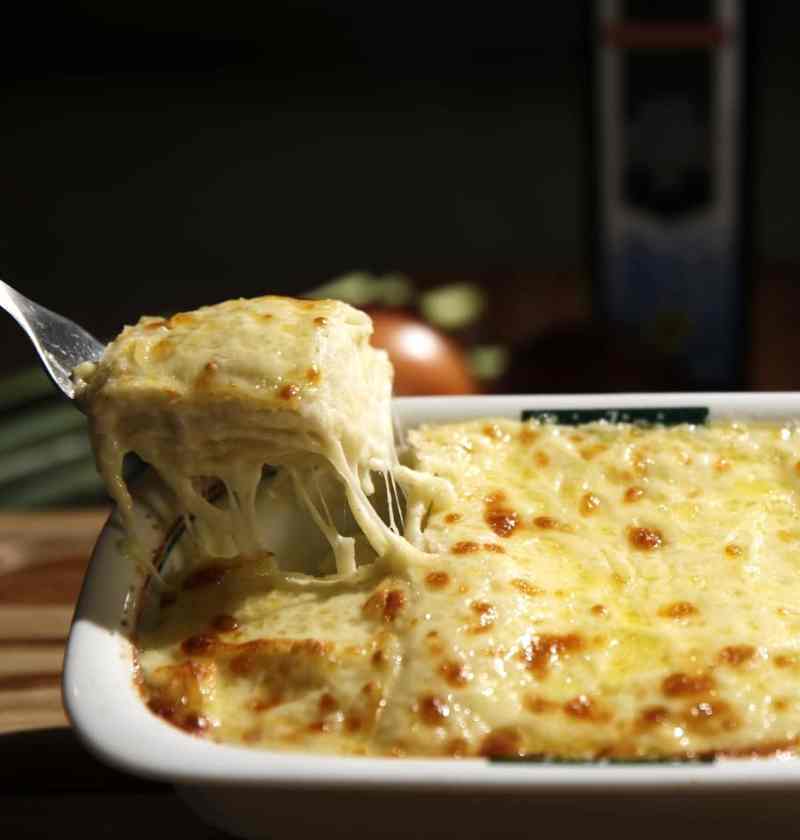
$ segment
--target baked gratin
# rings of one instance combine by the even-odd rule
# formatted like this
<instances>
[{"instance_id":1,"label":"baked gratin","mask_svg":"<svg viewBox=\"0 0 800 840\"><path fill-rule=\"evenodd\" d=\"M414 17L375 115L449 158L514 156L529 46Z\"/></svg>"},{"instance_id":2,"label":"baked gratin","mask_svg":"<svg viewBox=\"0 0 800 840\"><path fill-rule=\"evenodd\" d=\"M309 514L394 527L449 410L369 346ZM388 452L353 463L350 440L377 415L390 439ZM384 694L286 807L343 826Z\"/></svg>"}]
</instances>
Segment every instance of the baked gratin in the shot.
<instances>
[{"instance_id":1,"label":"baked gratin","mask_svg":"<svg viewBox=\"0 0 800 840\"><path fill-rule=\"evenodd\" d=\"M387 355L368 344L373 325L367 315L341 302L305 300L268 296L251 300L233 300L167 318L145 317L112 342L99 362L83 364L75 370L76 396L87 412L99 470L129 525L132 501L122 476L123 457L131 451L156 468L177 498L179 510L187 515L200 545L210 554L263 555L264 546L255 514L255 501L264 466L279 466L332 545L337 570L344 575L355 571L355 539L337 534L322 503L319 485L335 474L346 489L347 503L364 536L380 555L399 539L375 514L369 502L374 474L392 477L396 463L390 407L392 372ZM209 486L221 480L230 502L224 509L208 500Z\"/></svg>"},{"instance_id":2,"label":"baked gratin","mask_svg":"<svg viewBox=\"0 0 800 840\"><path fill-rule=\"evenodd\" d=\"M117 339L97 368L82 373L99 459L119 500L128 503L116 475L124 452L134 449L164 475L189 526L162 577L152 576L136 638L138 680L151 711L199 737L262 748L379 756L541 756L566 759L654 759L794 753L800 733L800 508L800 429L793 423L732 422L664 427L602 422L571 426L538 420L491 419L409 429L399 463L394 453L389 403L391 369L383 354L368 347L369 319L342 304L264 298L213 307L163 322L146 319ZM166 340L178 345L161 359L156 348ZM246 319L247 330L236 330L228 317ZM218 335L217 314L232 328ZM401 506L392 479L403 487ZM321 352L330 340L338 352Z\"/></svg>"}]
</instances>

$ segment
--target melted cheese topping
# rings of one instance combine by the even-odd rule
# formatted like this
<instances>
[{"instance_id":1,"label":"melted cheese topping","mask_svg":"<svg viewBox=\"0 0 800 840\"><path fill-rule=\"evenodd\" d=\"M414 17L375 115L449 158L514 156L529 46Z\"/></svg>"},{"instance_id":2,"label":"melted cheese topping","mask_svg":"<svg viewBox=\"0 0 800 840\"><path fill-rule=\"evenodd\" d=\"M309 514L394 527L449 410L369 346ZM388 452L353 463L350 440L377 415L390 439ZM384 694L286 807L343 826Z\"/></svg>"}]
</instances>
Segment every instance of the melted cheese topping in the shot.
<instances>
[{"instance_id":1,"label":"melted cheese topping","mask_svg":"<svg viewBox=\"0 0 800 840\"><path fill-rule=\"evenodd\" d=\"M367 498L373 491L371 472L390 474L396 465L390 406L392 373L387 354L370 346L371 320L363 313L335 300L305 301L269 296L251 300L234 300L165 318L144 317L110 344L99 363L80 366L75 373L77 397L90 416L91 432L100 472L133 533L132 500L121 474L124 456L131 451L156 468L175 495L202 549L211 556L255 556L267 550L254 509L264 465L281 466L292 478L294 489L330 542L339 574L351 574L356 570L355 539L339 535L319 486L332 469L346 488L347 503L361 530L378 556L410 548L378 517ZM227 507L210 502L207 490L217 482L227 487Z\"/></svg>"},{"instance_id":2,"label":"melted cheese topping","mask_svg":"<svg viewBox=\"0 0 800 840\"><path fill-rule=\"evenodd\" d=\"M410 432L408 499L406 535L428 554L414 553L364 566L357 576L305 587L257 573L252 564L187 571L179 578L177 602L163 608L154 624L142 629L139 641L142 686L151 708L175 724L209 738L266 747L371 755L545 755L575 758L693 756L707 753L758 754L795 749L800 730L800 709L796 689L800 671L800 432L796 426L732 423L702 427L648 428L600 423L577 428L499 420L426 427Z\"/></svg>"}]
</instances>

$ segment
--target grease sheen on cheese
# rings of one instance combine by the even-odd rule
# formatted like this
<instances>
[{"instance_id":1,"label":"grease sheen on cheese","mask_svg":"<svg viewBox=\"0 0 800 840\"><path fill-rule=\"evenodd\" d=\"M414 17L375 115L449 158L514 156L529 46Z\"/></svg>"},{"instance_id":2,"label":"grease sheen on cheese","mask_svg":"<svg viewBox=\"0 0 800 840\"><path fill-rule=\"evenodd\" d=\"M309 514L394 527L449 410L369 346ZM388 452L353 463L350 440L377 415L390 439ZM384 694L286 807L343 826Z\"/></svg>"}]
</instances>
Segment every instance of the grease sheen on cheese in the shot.
<instances>
[{"instance_id":1,"label":"grease sheen on cheese","mask_svg":"<svg viewBox=\"0 0 800 840\"><path fill-rule=\"evenodd\" d=\"M266 574L247 561L179 579L176 599L139 638L140 679L152 710L202 737L262 747L362 755L545 755L580 758L689 756L707 753L757 754L794 750L800 730L800 496L800 432L794 424L731 423L667 428L600 423L577 427L490 419L422 428L409 432L406 535L420 550L364 563L357 575L300 586ZM432 493L435 482L453 492Z\"/></svg>"}]
</instances>

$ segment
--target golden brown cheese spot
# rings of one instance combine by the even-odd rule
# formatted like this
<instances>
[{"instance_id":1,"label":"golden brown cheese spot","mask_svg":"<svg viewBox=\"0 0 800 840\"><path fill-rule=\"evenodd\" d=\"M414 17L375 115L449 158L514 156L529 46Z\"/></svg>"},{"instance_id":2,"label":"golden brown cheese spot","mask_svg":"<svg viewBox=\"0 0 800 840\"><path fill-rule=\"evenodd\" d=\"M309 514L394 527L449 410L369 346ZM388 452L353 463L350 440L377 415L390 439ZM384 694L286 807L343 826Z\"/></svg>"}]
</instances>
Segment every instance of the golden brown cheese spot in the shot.
<instances>
[{"instance_id":1,"label":"golden brown cheese spot","mask_svg":"<svg viewBox=\"0 0 800 840\"><path fill-rule=\"evenodd\" d=\"M195 316L190 313L177 313L168 320L167 325L170 329L180 326L191 326L196 320Z\"/></svg>"},{"instance_id":2,"label":"golden brown cheese spot","mask_svg":"<svg viewBox=\"0 0 800 840\"><path fill-rule=\"evenodd\" d=\"M645 495L645 491L642 487L636 486L631 486L625 491L624 498L624 503L631 504L638 502Z\"/></svg>"},{"instance_id":3,"label":"golden brown cheese spot","mask_svg":"<svg viewBox=\"0 0 800 840\"><path fill-rule=\"evenodd\" d=\"M477 627L470 628L470 633L480 633L488 631L491 626L496 622L497 616L497 610L493 605L485 601L476 601L471 604L471 610L479 616L479 623Z\"/></svg>"},{"instance_id":4,"label":"golden brown cheese spot","mask_svg":"<svg viewBox=\"0 0 800 840\"><path fill-rule=\"evenodd\" d=\"M372 663L375 668L383 668L386 663L386 656L383 650L379 649L373 653L371 660Z\"/></svg>"},{"instance_id":5,"label":"golden brown cheese spot","mask_svg":"<svg viewBox=\"0 0 800 840\"><path fill-rule=\"evenodd\" d=\"M541 677L545 676L549 667L564 657L582 649L584 645L582 637L576 634L555 635L549 634L534 636L521 648L519 656L527 665L529 669Z\"/></svg>"},{"instance_id":6,"label":"golden brown cheese spot","mask_svg":"<svg viewBox=\"0 0 800 840\"><path fill-rule=\"evenodd\" d=\"M435 695L427 695L419 699L418 706L418 713L423 722L431 726L441 725L444 720L450 715L450 708L447 702L441 698Z\"/></svg>"},{"instance_id":7,"label":"golden brown cheese spot","mask_svg":"<svg viewBox=\"0 0 800 840\"><path fill-rule=\"evenodd\" d=\"M268 697L254 700L251 704L251 709L255 712L261 712L268 711L275 708L283 703L283 695L280 691L276 691L275 693Z\"/></svg>"},{"instance_id":8,"label":"golden brown cheese spot","mask_svg":"<svg viewBox=\"0 0 800 840\"><path fill-rule=\"evenodd\" d=\"M227 633L236 631L240 626L237 620L233 616L226 614L217 615L212 621L211 625L214 630L218 632Z\"/></svg>"},{"instance_id":9,"label":"golden brown cheese spot","mask_svg":"<svg viewBox=\"0 0 800 840\"><path fill-rule=\"evenodd\" d=\"M628 529L628 540L630 544L634 549L644 551L650 551L658 549L662 547L664 543L664 538L662 533L657 529L642 527L632 527Z\"/></svg>"},{"instance_id":10,"label":"golden brown cheese spot","mask_svg":"<svg viewBox=\"0 0 800 840\"><path fill-rule=\"evenodd\" d=\"M539 516L534 518L533 523L535 527L544 530L556 530L569 533L574 531L573 527L553 517L547 516Z\"/></svg>"},{"instance_id":11,"label":"golden brown cheese spot","mask_svg":"<svg viewBox=\"0 0 800 840\"><path fill-rule=\"evenodd\" d=\"M452 512L445 515L444 520L447 524L454 524L462 519L462 514L456 512Z\"/></svg>"},{"instance_id":12,"label":"golden brown cheese spot","mask_svg":"<svg viewBox=\"0 0 800 840\"><path fill-rule=\"evenodd\" d=\"M523 426L519 433L519 440L522 444L527 445L534 443L538 439L540 435L539 431L528 426Z\"/></svg>"},{"instance_id":13,"label":"golden brown cheese spot","mask_svg":"<svg viewBox=\"0 0 800 840\"><path fill-rule=\"evenodd\" d=\"M579 508L581 515L588 516L594 513L601 506L601 499L596 494L588 492L581 497Z\"/></svg>"},{"instance_id":14,"label":"golden brown cheese spot","mask_svg":"<svg viewBox=\"0 0 800 840\"><path fill-rule=\"evenodd\" d=\"M435 656L441 655L444 651L444 647L441 642L437 631L433 630L428 632L426 635L426 639L429 651Z\"/></svg>"},{"instance_id":15,"label":"golden brown cheese spot","mask_svg":"<svg viewBox=\"0 0 800 840\"><path fill-rule=\"evenodd\" d=\"M496 728L486 736L481 743L479 754L485 757L507 757L523 755L522 745L523 741L521 733L516 728L510 727Z\"/></svg>"},{"instance_id":16,"label":"golden brown cheese spot","mask_svg":"<svg viewBox=\"0 0 800 840\"><path fill-rule=\"evenodd\" d=\"M151 352L154 360L157 361L164 361L171 357L175 353L176 349L174 343L166 337L154 345Z\"/></svg>"},{"instance_id":17,"label":"golden brown cheese spot","mask_svg":"<svg viewBox=\"0 0 800 840\"><path fill-rule=\"evenodd\" d=\"M444 754L454 758L467 756L469 753L469 745L465 738L457 737L448 741L444 748Z\"/></svg>"},{"instance_id":18,"label":"golden brown cheese spot","mask_svg":"<svg viewBox=\"0 0 800 840\"><path fill-rule=\"evenodd\" d=\"M604 617L608 616L609 612L605 606L601 604L596 604L591 607L590 612L594 615L600 617Z\"/></svg>"},{"instance_id":19,"label":"golden brown cheese spot","mask_svg":"<svg viewBox=\"0 0 800 840\"><path fill-rule=\"evenodd\" d=\"M755 647L748 645L735 645L729 646L722 649L719 654L719 659L721 663L736 667L751 659L755 655L756 651Z\"/></svg>"},{"instance_id":20,"label":"golden brown cheese spot","mask_svg":"<svg viewBox=\"0 0 800 840\"><path fill-rule=\"evenodd\" d=\"M323 715L328 715L334 712L339 708L339 704L335 697L328 692L324 692L320 698L319 703L319 712Z\"/></svg>"},{"instance_id":21,"label":"golden brown cheese spot","mask_svg":"<svg viewBox=\"0 0 800 840\"><path fill-rule=\"evenodd\" d=\"M506 495L504 491L500 490L496 490L491 492L484 497L484 504L489 507L492 507L500 505L506 501Z\"/></svg>"},{"instance_id":22,"label":"golden brown cheese spot","mask_svg":"<svg viewBox=\"0 0 800 840\"><path fill-rule=\"evenodd\" d=\"M185 590L190 590L207 586L215 585L221 583L228 571L228 567L215 564L211 564L196 570L188 575L183 582L181 587Z\"/></svg>"},{"instance_id":23,"label":"golden brown cheese spot","mask_svg":"<svg viewBox=\"0 0 800 840\"><path fill-rule=\"evenodd\" d=\"M739 545L733 544L726 545L724 550L726 555L729 557L734 558L740 557L743 553L743 549Z\"/></svg>"},{"instance_id":24,"label":"golden brown cheese spot","mask_svg":"<svg viewBox=\"0 0 800 840\"><path fill-rule=\"evenodd\" d=\"M357 715L349 715L345 721L345 730L351 734L359 731L362 727L363 723L362 719Z\"/></svg>"},{"instance_id":25,"label":"golden brown cheese spot","mask_svg":"<svg viewBox=\"0 0 800 840\"><path fill-rule=\"evenodd\" d=\"M433 571L426 574L425 581L428 587L435 589L441 589L448 585L450 581L450 577L448 573L444 571Z\"/></svg>"},{"instance_id":26,"label":"golden brown cheese spot","mask_svg":"<svg viewBox=\"0 0 800 840\"><path fill-rule=\"evenodd\" d=\"M218 362L211 360L206 363L201 371L196 378L195 382L195 386L199 391L211 387L214 381L215 375L219 369Z\"/></svg>"},{"instance_id":27,"label":"golden brown cheese spot","mask_svg":"<svg viewBox=\"0 0 800 840\"><path fill-rule=\"evenodd\" d=\"M504 538L510 537L518 525L518 517L517 513L509 509L498 508L486 512L485 520L489 526L497 536Z\"/></svg>"},{"instance_id":28,"label":"golden brown cheese spot","mask_svg":"<svg viewBox=\"0 0 800 840\"><path fill-rule=\"evenodd\" d=\"M242 742L249 744L254 744L260 741L263 736L263 731L261 727L255 726L243 731L242 736Z\"/></svg>"},{"instance_id":29,"label":"golden brown cheese spot","mask_svg":"<svg viewBox=\"0 0 800 840\"><path fill-rule=\"evenodd\" d=\"M195 734L199 734L207 730L211 725L208 719L203 715L192 713L188 713L178 725L186 731Z\"/></svg>"},{"instance_id":30,"label":"golden brown cheese spot","mask_svg":"<svg viewBox=\"0 0 800 840\"><path fill-rule=\"evenodd\" d=\"M726 472L730 470L732 465L728 459L724 458L718 458L714 465L715 470L720 473Z\"/></svg>"},{"instance_id":31,"label":"golden brown cheese spot","mask_svg":"<svg viewBox=\"0 0 800 840\"><path fill-rule=\"evenodd\" d=\"M200 714L202 699L199 682L200 669L193 663L187 663L174 666L165 666L156 670L152 675L148 688L150 692L147 704L151 711L176 726L187 731L199 734L208 729L208 720Z\"/></svg>"},{"instance_id":32,"label":"golden brown cheese spot","mask_svg":"<svg viewBox=\"0 0 800 840\"><path fill-rule=\"evenodd\" d=\"M478 552L480 550L480 546L477 542L471 541L461 541L454 544L451 548L451 553L456 554L465 554Z\"/></svg>"},{"instance_id":33,"label":"golden brown cheese spot","mask_svg":"<svg viewBox=\"0 0 800 840\"><path fill-rule=\"evenodd\" d=\"M318 384L321 378L321 374L318 367L315 365L313 365L306 370L305 377L306 381L312 384Z\"/></svg>"},{"instance_id":34,"label":"golden brown cheese spot","mask_svg":"<svg viewBox=\"0 0 800 840\"><path fill-rule=\"evenodd\" d=\"M570 700L564 704L563 709L564 713L569 716L578 720L589 722L599 722L607 720L607 715L600 711L595 701L585 694L581 694Z\"/></svg>"},{"instance_id":35,"label":"golden brown cheese spot","mask_svg":"<svg viewBox=\"0 0 800 840\"><path fill-rule=\"evenodd\" d=\"M686 618L693 615L697 615L699 611L696 606L689 602L683 601L672 603L661 608L658 613L660 616L673 619L679 619Z\"/></svg>"},{"instance_id":36,"label":"golden brown cheese spot","mask_svg":"<svg viewBox=\"0 0 800 840\"><path fill-rule=\"evenodd\" d=\"M668 720L669 716L669 710L664 706L651 706L642 710L638 719L639 726L646 729L651 728Z\"/></svg>"},{"instance_id":37,"label":"golden brown cheese spot","mask_svg":"<svg viewBox=\"0 0 800 840\"><path fill-rule=\"evenodd\" d=\"M552 712L558 708L557 704L539 696L533 695L525 697L524 702L525 708L534 714L544 714Z\"/></svg>"},{"instance_id":38,"label":"golden brown cheese spot","mask_svg":"<svg viewBox=\"0 0 800 840\"><path fill-rule=\"evenodd\" d=\"M232 674L242 677L249 676L255 669L257 665L257 659L254 653L250 649L232 658L229 663L229 668Z\"/></svg>"},{"instance_id":39,"label":"golden brown cheese spot","mask_svg":"<svg viewBox=\"0 0 800 840\"><path fill-rule=\"evenodd\" d=\"M654 463L646 453L636 451L633 456L633 467L635 474L641 477L646 475L650 466Z\"/></svg>"},{"instance_id":40,"label":"golden brown cheese spot","mask_svg":"<svg viewBox=\"0 0 800 840\"><path fill-rule=\"evenodd\" d=\"M287 383L279 390L278 395L281 399L288 401L295 399L300 394L301 390L300 386L294 383Z\"/></svg>"},{"instance_id":41,"label":"golden brown cheese spot","mask_svg":"<svg viewBox=\"0 0 800 840\"><path fill-rule=\"evenodd\" d=\"M550 463L550 457L546 453L541 451L537 451L534 455L535 462L539 467L543 468L547 467Z\"/></svg>"},{"instance_id":42,"label":"golden brown cheese spot","mask_svg":"<svg viewBox=\"0 0 800 840\"><path fill-rule=\"evenodd\" d=\"M218 664L224 664L231 674L238 677L247 677L267 667L277 672L282 679L288 680L295 671L301 673L309 667L308 658L319 658L329 655L332 647L329 643L316 639L259 638L242 644L232 644L218 643Z\"/></svg>"},{"instance_id":43,"label":"golden brown cheese spot","mask_svg":"<svg viewBox=\"0 0 800 840\"><path fill-rule=\"evenodd\" d=\"M734 731L740 724L738 718L727 703L719 701L704 700L693 705L688 709L683 718L685 727L691 731L704 734L716 734L723 731Z\"/></svg>"},{"instance_id":44,"label":"golden brown cheese spot","mask_svg":"<svg viewBox=\"0 0 800 840\"><path fill-rule=\"evenodd\" d=\"M528 597L534 597L543 593L544 590L527 580L520 578L511 579L511 585Z\"/></svg>"},{"instance_id":45,"label":"golden brown cheese spot","mask_svg":"<svg viewBox=\"0 0 800 840\"><path fill-rule=\"evenodd\" d=\"M150 331L156 330L166 326L167 322L163 319L157 319L144 325L143 329Z\"/></svg>"},{"instance_id":46,"label":"golden brown cheese spot","mask_svg":"<svg viewBox=\"0 0 800 840\"><path fill-rule=\"evenodd\" d=\"M320 328L326 326L328 322L327 318L323 316L318 316L313 319L313 323L315 327Z\"/></svg>"},{"instance_id":47,"label":"golden brown cheese spot","mask_svg":"<svg viewBox=\"0 0 800 840\"><path fill-rule=\"evenodd\" d=\"M217 640L215 636L211 634L199 634L189 637L182 642L181 647L181 651L188 656L201 656L205 657L213 655L217 644Z\"/></svg>"},{"instance_id":48,"label":"golden brown cheese spot","mask_svg":"<svg viewBox=\"0 0 800 840\"><path fill-rule=\"evenodd\" d=\"M501 428L497 424L491 423L483 425L482 432L483 434L488 437L495 440L502 440L505 436Z\"/></svg>"},{"instance_id":49,"label":"golden brown cheese spot","mask_svg":"<svg viewBox=\"0 0 800 840\"><path fill-rule=\"evenodd\" d=\"M580 452L581 457L585 460L589 461L606 451L608 447L603 444L596 444L583 448Z\"/></svg>"},{"instance_id":50,"label":"golden brown cheese spot","mask_svg":"<svg viewBox=\"0 0 800 840\"><path fill-rule=\"evenodd\" d=\"M386 604L383 609L383 617L388 621L394 621L406 601L406 593L401 589L392 589L386 597Z\"/></svg>"},{"instance_id":51,"label":"golden brown cheese spot","mask_svg":"<svg viewBox=\"0 0 800 840\"><path fill-rule=\"evenodd\" d=\"M468 666L464 663L456 660L453 660L442 663L439 669L441 674L448 684L455 688L460 688L467 684L473 677L472 673Z\"/></svg>"},{"instance_id":52,"label":"golden brown cheese spot","mask_svg":"<svg viewBox=\"0 0 800 840\"><path fill-rule=\"evenodd\" d=\"M621 469L615 466L611 465L604 472L605 477L610 481L617 484L630 484L634 479L634 474L630 471L626 469Z\"/></svg>"},{"instance_id":53,"label":"golden brown cheese spot","mask_svg":"<svg viewBox=\"0 0 800 840\"><path fill-rule=\"evenodd\" d=\"M401 589L381 589L369 598L362 608L365 615L377 620L394 621L402 608L406 601L406 593Z\"/></svg>"},{"instance_id":54,"label":"golden brown cheese spot","mask_svg":"<svg viewBox=\"0 0 800 840\"><path fill-rule=\"evenodd\" d=\"M693 676L682 672L678 672L670 675L664 679L661 686L663 694L667 696L681 696L701 694L711 690L714 686L714 681L710 675L702 674Z\"/></svg>"},{"instance_id":55,"label":"golden brown cheese spot","mask_svg":"<svg viewBox=\"0 0 800 840\"><path fill-rule=\"evenodd\" d=\"M485 496L485 521L498 537L509 538L517 527L519 518L517 513L505 505L506 497L502 491L496 491Z\"/></svg>"},{"instance_id":56,"label":"golden brown cheese spot","mask_svg":"<svg viewBox=\"0 0 800 840\"><path fill-rule=\"evenodd\" d=\"M779 668L786 668L793 667L800 664L800 659L796 656L792 655L778 654L773 659L774 665Z\"/></svg>"},{"instance_id":57,"label":"golden brown cheese spot","mask_svg":"<svg viewBox=\"0 0 800 840\"><path fill-rule=\"evenodd\" d=\"M505 549L500 545L496 543L483 543L483 550L493 553L505 553Z\"/></svg>"}]
</instances>

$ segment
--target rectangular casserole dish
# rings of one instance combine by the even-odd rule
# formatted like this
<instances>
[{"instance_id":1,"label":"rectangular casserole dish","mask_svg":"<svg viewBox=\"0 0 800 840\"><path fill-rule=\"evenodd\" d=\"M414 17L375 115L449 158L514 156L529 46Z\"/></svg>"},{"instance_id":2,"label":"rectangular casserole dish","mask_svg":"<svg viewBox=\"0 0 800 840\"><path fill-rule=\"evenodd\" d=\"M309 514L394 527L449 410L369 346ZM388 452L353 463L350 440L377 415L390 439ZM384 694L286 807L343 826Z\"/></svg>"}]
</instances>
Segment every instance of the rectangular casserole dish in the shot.
<instances>
[{"instance_id":1,"label":"rectangular casserole dish","mask_svg":"<svg viewBox=\"0 0 800 840\"><path fill-rule=\"evenodd\" d=\"M475 836L486 831L527 834L531 828L524 815L546 808L564 815L563 797L592 803L610 818L624 799L641 807L654 796L737 797L796 794L800 781L800 764L795 758L723 759L708 763L588 764L505 762L482 759L397 759L341 758L259 751L207 742L170 726L147 710L133 681L134 659L129 636L143 577L118 550L122 534L115 514L100 535L76 610L68 644L63 683L65 705L75 730L88 749L103 761L134 774L173 783L207 819L239 837L279 836L302 826L325 831L332 823L361 821L391 835L418 831L423 818L427 834L458 832ZM401 431L426 422L451 422L480 417L520 418L523 412L557 412L563 422L595 419L598 409L609 419L627 419L626 411L656 419L684 409L707 410L710 419L734 418L772 420L800 418L800 394L699 394L558 396L518 396L396 399L393 408ZM166 536L160 529L169 519L163 500L145 490L138 515L143 537L155 546Z\"/></svg>"}]
</instances>

